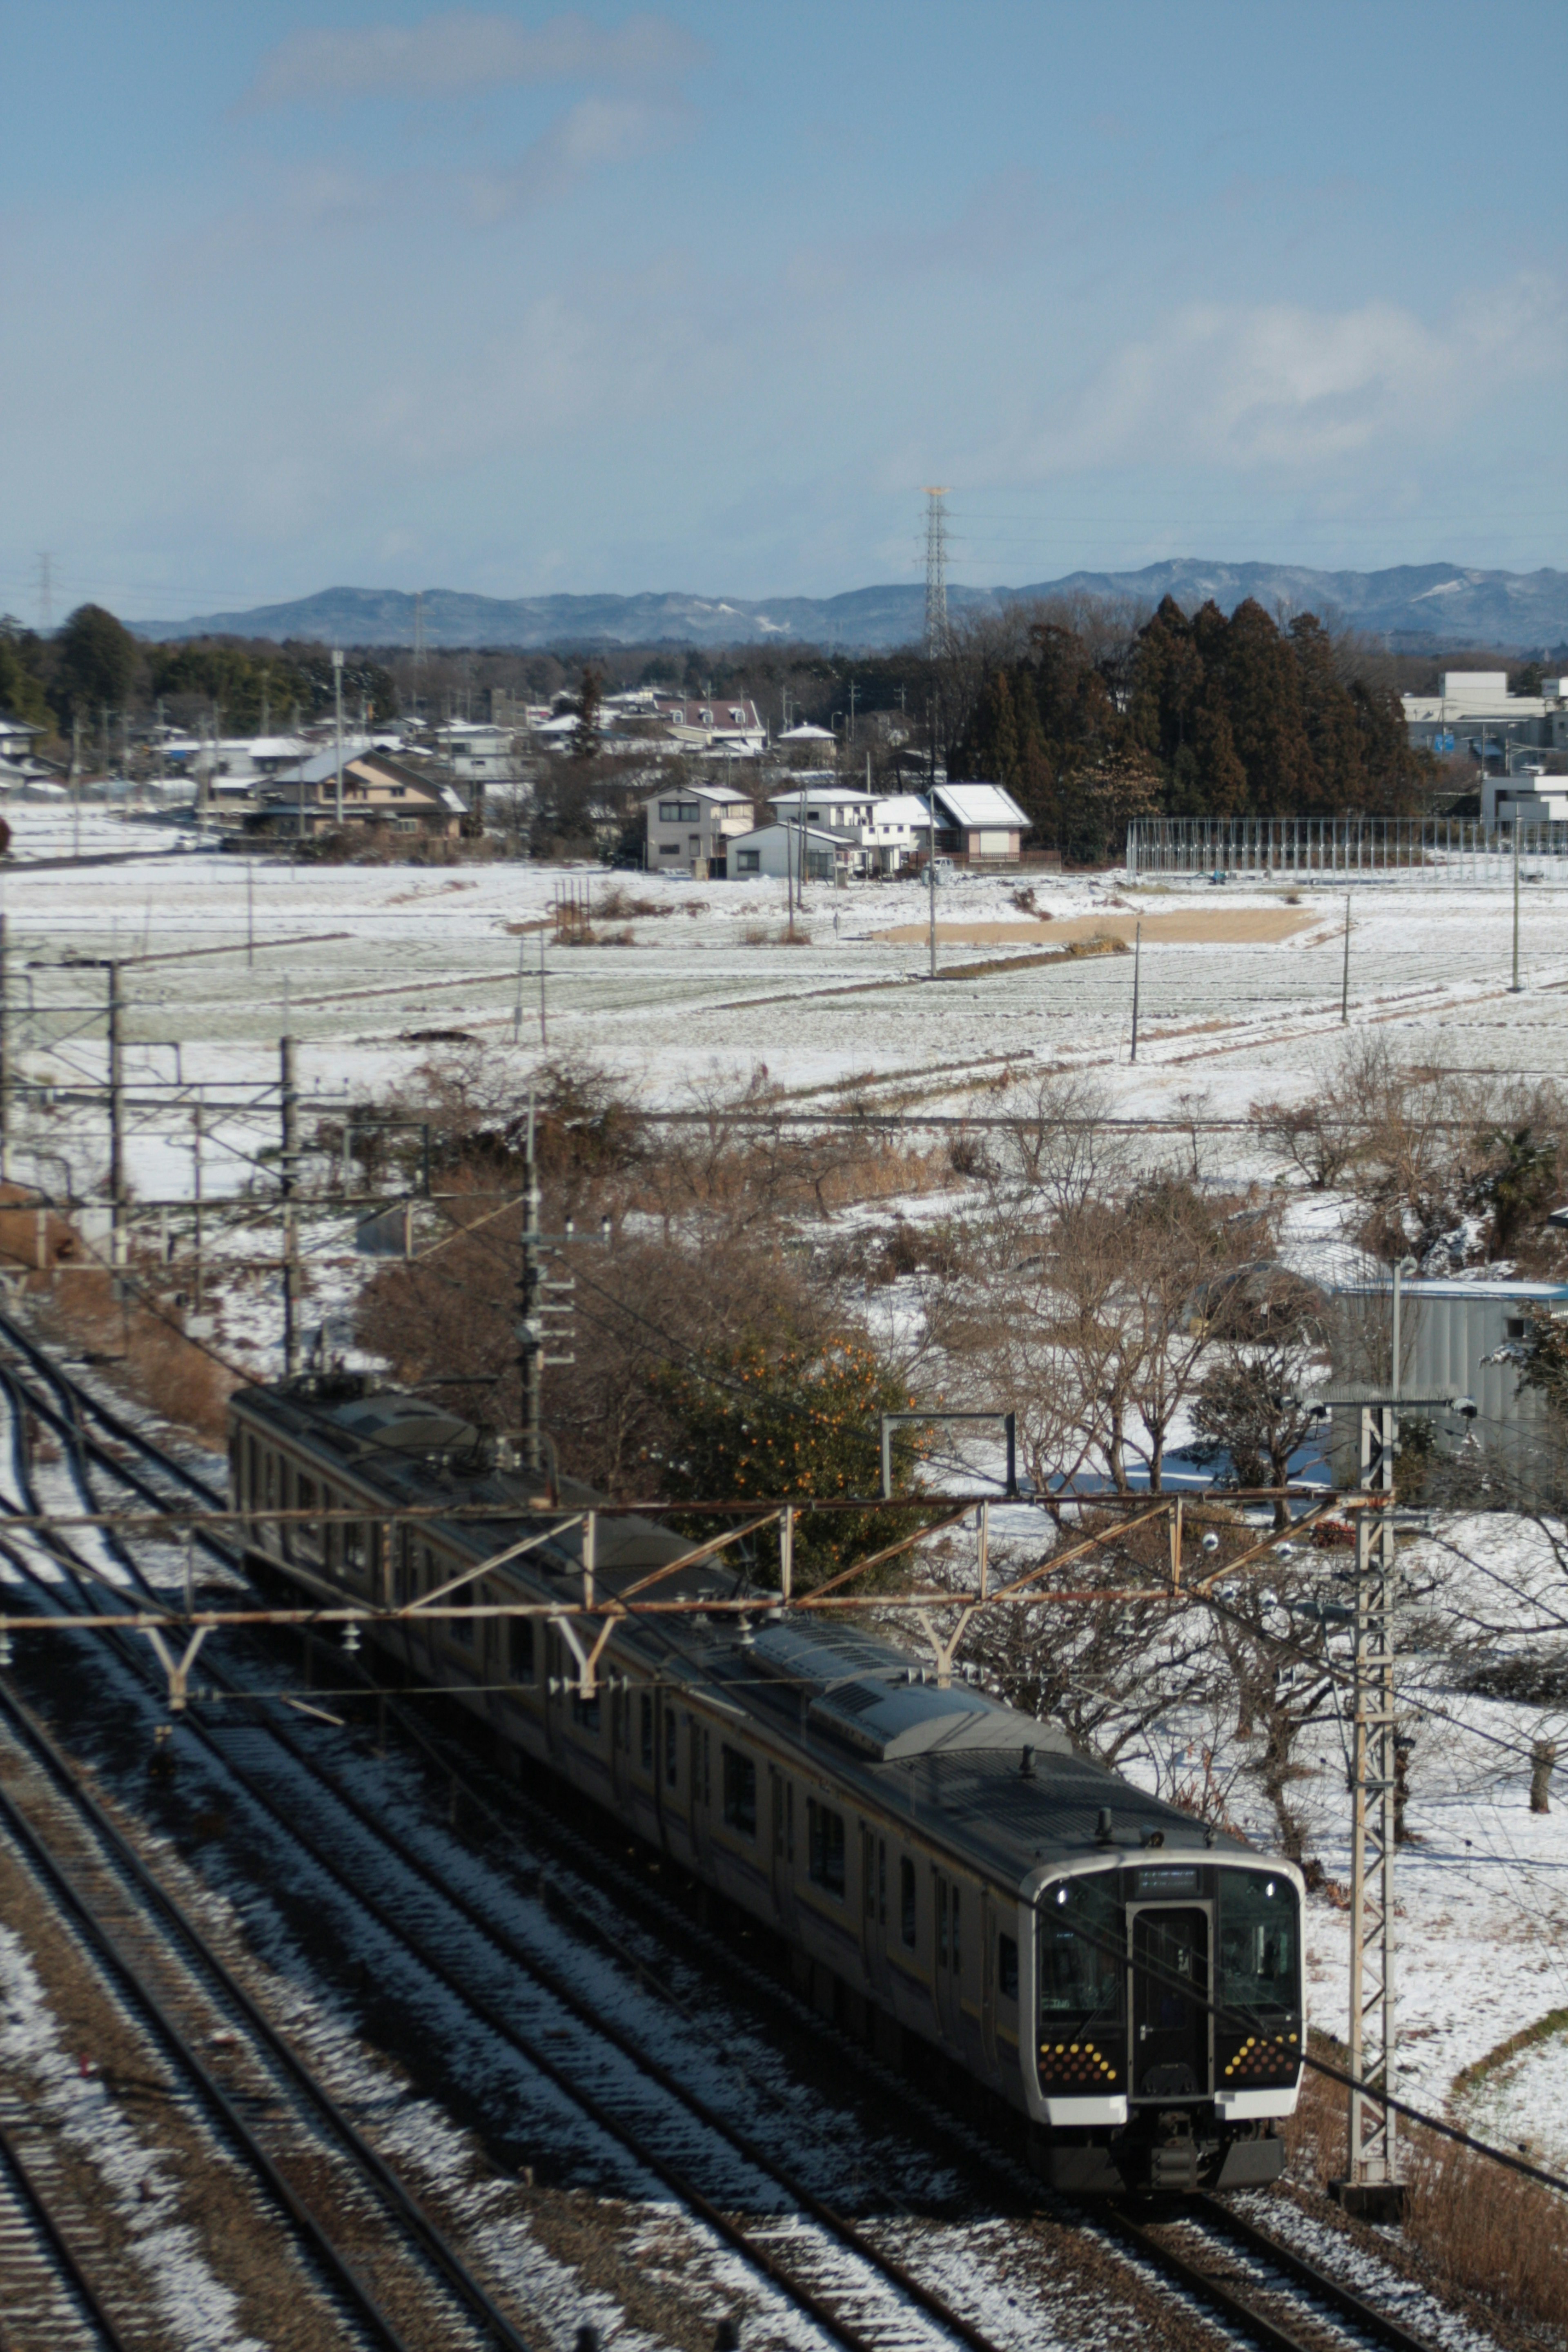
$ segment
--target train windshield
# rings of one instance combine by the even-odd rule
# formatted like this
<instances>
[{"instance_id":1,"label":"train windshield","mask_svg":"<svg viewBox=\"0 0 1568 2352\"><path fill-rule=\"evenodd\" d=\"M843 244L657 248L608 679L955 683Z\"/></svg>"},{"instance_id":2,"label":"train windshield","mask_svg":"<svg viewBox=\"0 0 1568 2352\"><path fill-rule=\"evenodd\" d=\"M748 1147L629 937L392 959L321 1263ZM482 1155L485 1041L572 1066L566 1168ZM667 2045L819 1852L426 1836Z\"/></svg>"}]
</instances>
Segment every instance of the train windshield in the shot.
<instances>
[{"instance_id":1,"label":"train windshield","mask_svg":"<svg viewBox=\"0 0 1568 2352\"><path fill-rule=\"evenodd\" d=\"M1218 2000L1221 2007L1252 2016L1264 2012L1296 2011L1300 1998L1300 1947L1297 1896L1289 1878L1257 1872L1221 1869L1218 1873Z\"/></svg>"},{"instance_id":2,"label":"train windshield","mask_svg":"<svg viewBox=\"0 0 1568 2352\"><path fill-rule=\"evenodd\" d=\"M1038 1912L1040 1956L1040 2012L1043 2030L1115 2020L1122 2014L1126 1977L1124 1925L1114 1872L1071 1877L1046 1889Z\"/></svg>"}]
</instances>

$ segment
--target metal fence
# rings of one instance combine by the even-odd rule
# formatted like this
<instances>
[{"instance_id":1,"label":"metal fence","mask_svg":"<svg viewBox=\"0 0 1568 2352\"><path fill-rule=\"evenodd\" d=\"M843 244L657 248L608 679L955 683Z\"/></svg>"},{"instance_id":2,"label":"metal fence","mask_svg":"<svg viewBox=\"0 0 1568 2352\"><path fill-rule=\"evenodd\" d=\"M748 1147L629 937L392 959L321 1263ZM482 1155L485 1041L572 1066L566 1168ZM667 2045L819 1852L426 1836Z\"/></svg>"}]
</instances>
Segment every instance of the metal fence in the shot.
<instances>
[{"instance_id":1,"label":"metal fence","mask_svg":"<svg viewBox=\"0 0 1568 2352\"><path fill-rule=\"evenodd\" d=\"M1128 882L1166 877L1286 878L1297 881L1445 882L1469 885L1512 883L1516 854L1523 877L1533 881L1568 882L1568 823L1521 824L1516 840L1514 828L1460 819L1140 819L1128 825L1126 872Z\"/></svg>"}]
</instances>

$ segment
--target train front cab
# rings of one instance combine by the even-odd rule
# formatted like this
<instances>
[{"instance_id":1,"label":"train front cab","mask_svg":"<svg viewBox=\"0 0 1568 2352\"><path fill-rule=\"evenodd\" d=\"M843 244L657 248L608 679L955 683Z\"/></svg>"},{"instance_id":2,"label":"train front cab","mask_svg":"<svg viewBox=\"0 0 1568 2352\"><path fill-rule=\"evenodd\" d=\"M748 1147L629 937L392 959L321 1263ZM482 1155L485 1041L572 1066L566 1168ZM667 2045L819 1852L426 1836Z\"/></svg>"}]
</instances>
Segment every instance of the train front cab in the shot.
<instances>
[{"instance_id":1,"label":"train front cab","mask_svg":"<svg viewBox=\"0 0 1568 2352\"><path fill-rule=\"evenodd\" d=\"M1277 2124L1296 2109L1304 2043L1300 1874L1286 1864L1221 1859L1211 1850L1156 1857L1146 1851L1045 1867L1030 1876L1020 1905L1021 1944L1028 1947L1024 1981L1036 1987L1037 2032L1019 2038L1037 2164L1054 2187L1080 2193L1178 2191L1263 2185L1279 2177L1285 2156Z\"/></svg>"}]
</instances>

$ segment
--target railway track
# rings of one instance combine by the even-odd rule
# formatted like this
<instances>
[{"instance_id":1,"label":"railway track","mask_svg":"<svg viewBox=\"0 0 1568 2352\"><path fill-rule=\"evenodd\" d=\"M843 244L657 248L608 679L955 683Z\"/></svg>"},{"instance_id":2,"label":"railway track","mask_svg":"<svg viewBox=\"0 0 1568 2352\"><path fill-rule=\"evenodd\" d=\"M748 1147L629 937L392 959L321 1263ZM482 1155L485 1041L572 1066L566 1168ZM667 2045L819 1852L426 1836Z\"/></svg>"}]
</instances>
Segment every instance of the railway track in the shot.
<instances>
[{"instance_id":1,"label":"railway track","mask_svg":"<svg viewBox=\"0 0 1568 2352\"><path fill-rule=\"evenodd\" d=\"M317 1841L312 1858L384 1931L415 1948L403 1915L433 1900L447 1906L447 1928L417 1944L419 1958L478 2020L502 2035L659 2178L760 2274L852 2352L904 2352L943 2336L979 2352L1000 2352L990 2337L923 2278L908 2247L898 2260L680 2078L459 1888L288 1734L270 1722L264 1731L200 1732L258 1804L278 1822L292 1777L305 1771L342 1816L330 1856ZM1384 2343L1394 2352L1426 2352L1410 2331L1214 2200L1173 2217L1100 2210L1079 2224L1090 2239L1110 2238L1184 2291L1183 2298L1274 2352L1321 2352L1330 2345ZM52 1409L30 1384L26 1401L79 1450L82 1478L91 1464L163 1508L174 1487L209 1504L222 1500L207 1484L60 1373L26 1336L0 1317L0 1332L60 1400ZM474 1986L474 1958L462 1958L457 1925L494 1961L496 1954L588 2037L564 2054L554 2045L563 2027L537 2004L531 2032L500 2016ZM370 1841L414 1883L394 1914L343 1863L356 1837ZM726 2143L732 2194L717 2200L667 2150L693 2148L694 2128ZM688 2006L616 1937L577 1907L577 1926L637 1968L639 1982L681 2012ZM1010 2190L1052 2210L1011 2159L963 2133L964 2159L981 2158ZM592 2056L595 2037L641 2076L643 2098L626 2111L625 2081ZM770 2188L783 2202L776 2220L739 2221L732 2191L738 2186L754 2201ZM204 1549L235 1570L237 1555L208 1534ZM508 1803L534 1817L542 1809L509 1785ZM646 2102L655 2089L668 2102L660 2117ZM647 1886L620 1869L646 1906ZM84 1425L92 1420L109 1433L109 1448ZM482 1790L468 1790L480 1811L491 1811ZM536 1905L542 1889L536 1874L525 1893ZM734 2181L734 2158L754 2178ZM144 1470L125 1462L126 1449L142 1456ZM444 1752L442 1772L460 1780Z\"/></svg>"},{"instance_id":2,"label":"railway track","mask_svg":"<svg viewBox=\"0 0 1568 2352\"><path fill-rule=\"evenodd\" d=\"M23 2352L34 2346L56 2352L132 2352L129 2338L121 2332L91 2275L91 2266L82 2249L95 2235L92 2221L63 2187L50 2137L21 2097L0 2095L0 2278L5 2290L0 2316L5 2333L0 2339Z\"/></svg>"}]
</instances>

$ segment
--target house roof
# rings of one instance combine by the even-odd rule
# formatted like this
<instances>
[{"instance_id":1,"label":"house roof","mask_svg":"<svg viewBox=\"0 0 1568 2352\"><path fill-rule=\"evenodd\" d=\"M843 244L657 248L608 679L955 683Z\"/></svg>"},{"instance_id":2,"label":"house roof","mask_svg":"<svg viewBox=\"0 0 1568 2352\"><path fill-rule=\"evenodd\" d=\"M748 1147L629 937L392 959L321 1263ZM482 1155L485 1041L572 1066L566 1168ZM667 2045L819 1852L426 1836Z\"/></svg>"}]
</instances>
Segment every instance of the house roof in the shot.
<instances>
[{"instance_id":1,"label":"house roof","mask_svg":"<svg viewBox=\"0 0 1568 2352\"><path fill-rule=\"evenodd\" d=\"M924 797L914 794L900 794L879 799L873 807L873 824L879 825L917 825L924 829L929 824L928 805Z\"/></svg>"},{"instance_id":2,"label":"house roof","mask_svg":"<svg viewBox=\"0 0 1568 2352\"><path fill-rule=\"evenodd\" d=\"M935 792L939 813L949 812L953 822L963 826L1007 828L1027 827L1030 819L1004 788L987 782L961 782L936 785Z\"/></svg>"},{"instance_id":3,"label":"house roof","mask_svg":"<svg viewBox=\"0 0 1568 2352\"><path fill-rule=\"evenodd\" d=\"M775 740L780 743L834 742L837 739L832 730L803 722L780 734Z\"/></svg>"},{"instance_id":4,"label":"house roof","mask_svg":"<svg viewBox=\"0 0 1568 2352\"><path fill-rule=\"evenodd\" d=\"M8 734L26 733L30 736L45 734L47 730L44 727L23 719L8 710L0 710L0 731Z\"/></svg>"},{"instance_id":5,"label":"house roof","mask_svg":"<svg viewBox=\"0 0 1568 2352\"><path fill-rule=\"evenodd\" d=\"M750 834L731 837L729 846L732 850L744 847L747 843L757 841L764 835L787 835L791 841L818 842L832 846L836 852L849 847L843 835L817 826L777 824L771 825L754 827Z\"/></svg>"},{"instance_id":6,"label":"house roof","mask_svg":"<svg viewBox=\"0 0 1568 2352\"><path fill-rule=\"evenodd\" d=\"M701 786L684 783L667 783L657 792L643 798L645 807L673 797L683 799L693 798L724 805L751 804L750 795L735 789L722 786Z\"/></svg>"}]
</instances>

